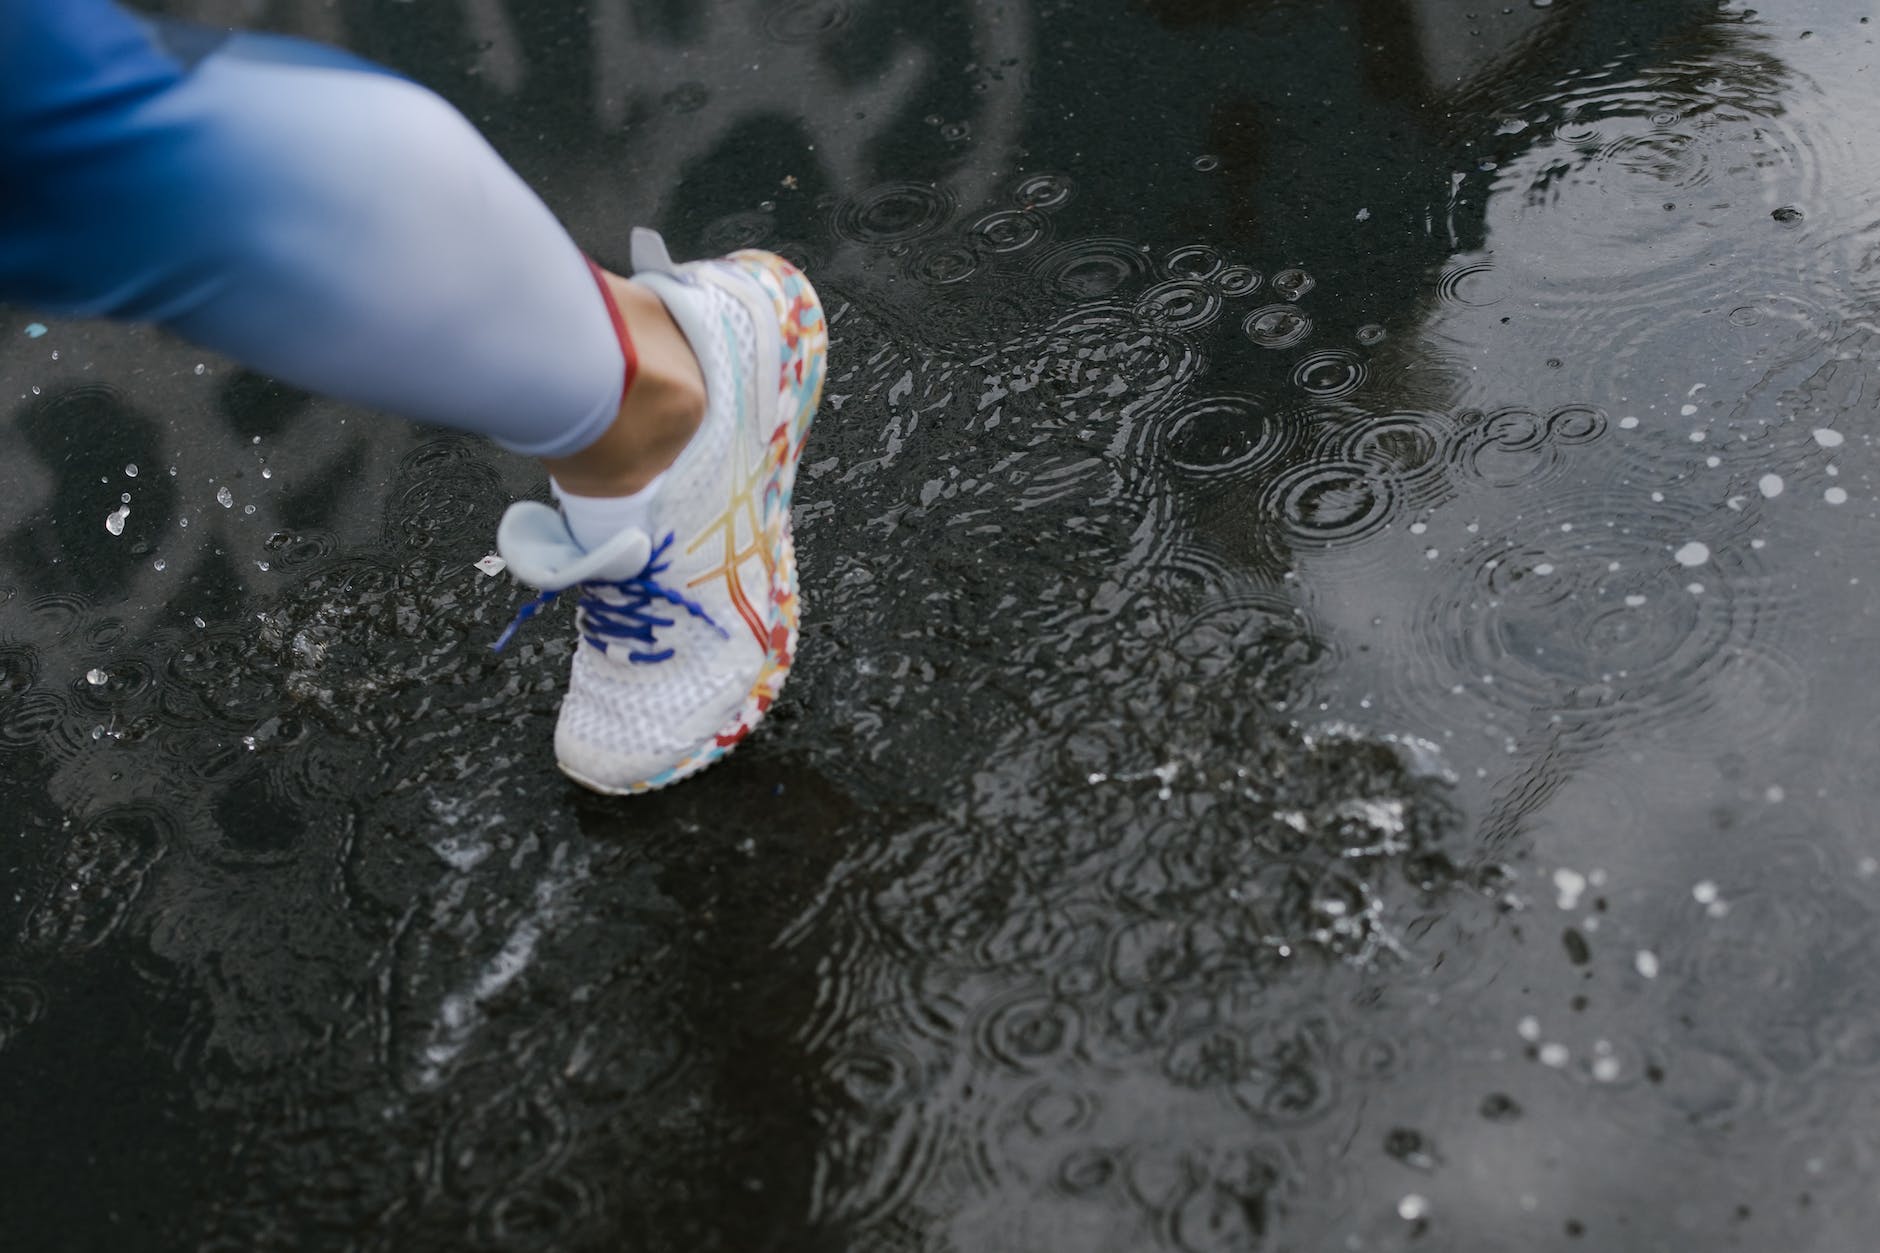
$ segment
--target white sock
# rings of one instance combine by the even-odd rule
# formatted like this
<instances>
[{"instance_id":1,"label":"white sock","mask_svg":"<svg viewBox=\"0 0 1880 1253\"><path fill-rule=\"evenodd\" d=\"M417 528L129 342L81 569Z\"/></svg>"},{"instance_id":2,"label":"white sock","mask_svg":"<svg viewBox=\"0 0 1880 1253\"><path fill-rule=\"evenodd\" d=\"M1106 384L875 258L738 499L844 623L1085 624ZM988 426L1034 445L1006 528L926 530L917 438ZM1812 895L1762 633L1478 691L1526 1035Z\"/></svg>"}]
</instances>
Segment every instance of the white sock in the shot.
<instances>
[{"instance_id":1,"label":"white sock","mask_svg":"<svg viewBox=\"0 0 1880 1253\"><path fill-rule=\"evenodd\" d=\"M631 495L612 497L583 496L569 493L551 478L551 488L575 542L585 551L594 549L629 527L647 530L651 509L666 477L664 471L643 488Z\"/></svg>"}]
</instances>

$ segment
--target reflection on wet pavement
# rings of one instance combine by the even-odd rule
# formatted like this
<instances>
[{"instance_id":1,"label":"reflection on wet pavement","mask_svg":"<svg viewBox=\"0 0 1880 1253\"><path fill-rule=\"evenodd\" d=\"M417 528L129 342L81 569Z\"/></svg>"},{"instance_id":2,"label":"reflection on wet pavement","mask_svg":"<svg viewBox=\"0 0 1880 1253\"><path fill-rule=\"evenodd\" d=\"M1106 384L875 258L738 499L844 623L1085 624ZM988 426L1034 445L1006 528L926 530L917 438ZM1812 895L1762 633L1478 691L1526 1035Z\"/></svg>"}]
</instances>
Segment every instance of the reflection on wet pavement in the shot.
<instances>
[{"instance_id":1,"label":"reflection on wet pavement","mask_svg":"<svg viewBox=\"0 0 1880 1253\"><path fill-rule=\"evenodd\" d=\"M1861 6L1825 0L1776 15L1712 3L990 5L549 3L203 3L168 9L335 38L436 85L476 119L604 260L642 220L689 252L763 245L810 267L831 314L834 356L794 520L808 608L799 674L764 733L694 784L625 804L581 794L553 773L548 739L569 645L550 630L489 654L519 594L477 570L503 505L546 484L486 445L341 409L140 331L0 317L10 420L0 439L0 813L0 1106L9 1114L0 1195L21 1248L1114 1250L1863 1248L1871 1219L1880 1005L1870 954L1880 928L1879 717L1863 679L1875 643L1876 115Z\"/></svg>"}]
</instances>

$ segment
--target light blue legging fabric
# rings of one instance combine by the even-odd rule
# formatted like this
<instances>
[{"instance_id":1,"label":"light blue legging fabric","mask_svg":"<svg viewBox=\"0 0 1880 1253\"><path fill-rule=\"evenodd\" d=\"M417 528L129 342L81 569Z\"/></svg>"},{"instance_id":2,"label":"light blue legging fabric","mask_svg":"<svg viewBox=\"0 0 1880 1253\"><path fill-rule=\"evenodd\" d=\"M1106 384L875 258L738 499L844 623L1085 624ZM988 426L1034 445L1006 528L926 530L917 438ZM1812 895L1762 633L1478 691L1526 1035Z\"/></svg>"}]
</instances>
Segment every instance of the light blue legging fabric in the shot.
<instances>
[{"instance_id":1,"label":"light blue legging fabric","mask_svg":"<svg viewBox=\"0 0 1880 1253\"><path fill-rule=\"evenodd\" d=\"M486 434L518 453L566 456L597 439L618 412L626 356L587 260L548 210L461 115L428 90L342 52L298 40L153 23L106 0L0 0L0 300L60 315L150 321L289 383L394 413Z\"/></svg>"}]
</instances>

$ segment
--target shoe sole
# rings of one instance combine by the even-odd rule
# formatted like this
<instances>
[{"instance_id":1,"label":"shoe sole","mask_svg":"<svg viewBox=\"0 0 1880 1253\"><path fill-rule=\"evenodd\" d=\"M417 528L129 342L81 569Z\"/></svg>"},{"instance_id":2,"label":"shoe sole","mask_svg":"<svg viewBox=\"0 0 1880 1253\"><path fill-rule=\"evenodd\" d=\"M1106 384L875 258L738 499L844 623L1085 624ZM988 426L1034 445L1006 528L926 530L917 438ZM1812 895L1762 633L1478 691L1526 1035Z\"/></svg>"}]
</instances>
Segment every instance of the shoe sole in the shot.
<instances>
[{"instance_id":1,"label":"shoe sole","mask_svg":"<svg viewBox=\"0 0 1880 1253\"><path fill-rule=\"evenodd\" d=\"M819 298L806 277L788 261L769 253L746 249L726 258L749 272L769 296L783 337L774 426L767 445L772 461L765 497L767 512L773 498L782 515L773 555L767 623L771 630L764 663L742 706L715 734L674 765L645 780L619 785L601 783L561 763L563 773L586 788L608 795L636 795L678 783L723 758L755 728L780 695L797 651L802 602L797 582L790 514L797 468L821 395L826 370L827 328Z\"/></svg>"}]
</instances>

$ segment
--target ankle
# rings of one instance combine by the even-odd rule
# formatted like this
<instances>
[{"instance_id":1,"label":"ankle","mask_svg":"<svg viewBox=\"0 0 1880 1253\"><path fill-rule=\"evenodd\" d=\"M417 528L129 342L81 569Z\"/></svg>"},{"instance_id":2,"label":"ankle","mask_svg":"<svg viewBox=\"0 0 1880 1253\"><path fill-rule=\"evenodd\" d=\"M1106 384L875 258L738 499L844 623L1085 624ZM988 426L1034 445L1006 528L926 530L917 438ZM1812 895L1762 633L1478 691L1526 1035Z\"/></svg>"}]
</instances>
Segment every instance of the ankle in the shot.
<instances>
[{"instance_id":1,"label":"ankle","mask_svg":"<svg viewBox=\"0 0 1880 1253\"><path fill-rule=\"evenodd\" d=\"M673 464L703 422L707 400L704 379L698 361L682 333L656 294L617 275L603 272L603 278L625 323L637 357L637 368L614 421L594 444L569 457L545 460L545 465L563 489L583 496L618 496L638 492Z\"/></svg>"}]
</instances>

